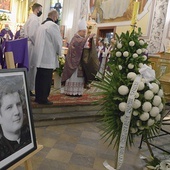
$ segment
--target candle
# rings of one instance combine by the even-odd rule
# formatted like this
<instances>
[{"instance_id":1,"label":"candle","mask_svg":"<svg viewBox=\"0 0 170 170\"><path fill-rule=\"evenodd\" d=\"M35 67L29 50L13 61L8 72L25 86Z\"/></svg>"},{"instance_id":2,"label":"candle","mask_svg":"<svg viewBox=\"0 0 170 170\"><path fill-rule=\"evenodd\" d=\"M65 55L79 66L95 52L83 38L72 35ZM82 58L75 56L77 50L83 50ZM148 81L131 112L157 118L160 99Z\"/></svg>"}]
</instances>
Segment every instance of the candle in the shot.
<instances>
[{"instance_id":1,"label":"candle","mask_svg":"<svg viewBox=\"0 0 170 170\"><path fill-rule=\"evenodd\" d=\"M133 11L132 16L131 22L132 28L133 29L134 29L136 22L139 9L139 4L138 0L136 0L134 3Z\"/></svg>"}]
</instances>

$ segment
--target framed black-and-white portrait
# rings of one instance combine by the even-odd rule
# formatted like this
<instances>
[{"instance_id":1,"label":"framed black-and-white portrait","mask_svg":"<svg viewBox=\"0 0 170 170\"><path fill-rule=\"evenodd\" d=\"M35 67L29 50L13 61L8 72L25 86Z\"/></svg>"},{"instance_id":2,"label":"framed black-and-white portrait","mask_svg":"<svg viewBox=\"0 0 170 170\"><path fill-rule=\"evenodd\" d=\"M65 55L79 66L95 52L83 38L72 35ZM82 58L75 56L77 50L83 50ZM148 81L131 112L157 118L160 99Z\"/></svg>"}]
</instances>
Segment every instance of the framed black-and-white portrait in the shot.
<instances>
[{"instance_id":1,"label":"framed black-and-white portrait","mask_svg":"<svg viewBox=\"0 0 170 170\"><path fill-rule=\"evenodd\" d=\"M0 169L4 169L4 170L8 168L32 152L37 148L35 135L35 131L33 122L33 118L31 109L30 104L29 92L27 84L27 73L26 69L22 68L16 69L4 69L0 70Z\"/></svg>"}]
</instances>

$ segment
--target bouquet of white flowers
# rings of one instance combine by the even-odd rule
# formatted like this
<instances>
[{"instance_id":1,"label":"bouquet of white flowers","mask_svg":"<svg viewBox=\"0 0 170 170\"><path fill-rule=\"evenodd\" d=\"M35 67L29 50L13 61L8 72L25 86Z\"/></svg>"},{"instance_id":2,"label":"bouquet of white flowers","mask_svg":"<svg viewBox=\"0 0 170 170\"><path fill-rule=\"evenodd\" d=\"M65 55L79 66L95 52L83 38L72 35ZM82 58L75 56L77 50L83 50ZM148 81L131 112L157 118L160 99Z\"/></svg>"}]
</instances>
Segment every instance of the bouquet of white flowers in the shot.
<instances>
[{"instance_id":1,"label":"bouquet of white flowers","mask_svg":"<svg viewBox=\"0 0 170 170\"><path fill-rule=\"evenodd\" d=\"M65 62L65 56L58 56L59 64L59 68L56 68L55 70L58 74L60 77L63 71Z\"/></svg>"}]
</instances>

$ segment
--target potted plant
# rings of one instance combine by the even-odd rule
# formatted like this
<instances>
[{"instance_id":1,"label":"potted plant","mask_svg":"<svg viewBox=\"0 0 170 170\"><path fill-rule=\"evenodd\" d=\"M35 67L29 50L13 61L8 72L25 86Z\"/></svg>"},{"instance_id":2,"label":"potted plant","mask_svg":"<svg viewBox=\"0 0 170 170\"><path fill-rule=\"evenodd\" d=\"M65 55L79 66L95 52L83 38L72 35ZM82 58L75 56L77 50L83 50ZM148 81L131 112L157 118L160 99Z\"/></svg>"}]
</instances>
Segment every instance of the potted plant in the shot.
<instances>
[{"instance_id":1,"label":"potted plant","mask_svg":"<svg viewBox=\"0 0 170 170\"><path fill-rule=\"evenodd\" d=\"M65 56L64 55L62 56L58 56L59 66L59 67L54 70L54 76L53 74L54 80L54 88L58 89L61 88L61 76L64 68L65 60Z\"/></svg>"}]
</instances>

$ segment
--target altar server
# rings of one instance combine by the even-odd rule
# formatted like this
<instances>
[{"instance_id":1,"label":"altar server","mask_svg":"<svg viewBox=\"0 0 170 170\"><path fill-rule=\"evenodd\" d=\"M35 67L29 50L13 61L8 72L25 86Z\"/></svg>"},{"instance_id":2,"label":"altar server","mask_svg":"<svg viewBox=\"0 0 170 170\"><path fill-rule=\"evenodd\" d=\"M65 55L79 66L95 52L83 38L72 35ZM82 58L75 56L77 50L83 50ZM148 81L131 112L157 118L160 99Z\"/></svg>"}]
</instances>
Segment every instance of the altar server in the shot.
<instances>
[{"instance_id":1,"label":"altar server","mask_svg":"<svg viewBox=\"0 0 170 170\"><path fill-rule=\"evenodd\" d=\"M48 100L48 95L49 97L52 82L52 78L53 70L59 67L59 62L57 56L61 56L62 46L62 39L59 27L55 22L57 21L58 17L58 12L55 10L51 10L53 11L49 12L48 17L42 24L38 29L37 32L35 42L35 46L33 52L34 58L33 65L37 67L36 79L35 84L35 101L39 104L49 105L53 104L52 102Z\"/></svg>"},{"instance_id":2,"label":"altar server","mask_svg":"<svg viewBox=\"0 0 170 170\"><path fill-rule=\"evenodd\" d=\"M32 7L32 9L33 13L31 14L30 15L28 19L23 28L24 32L24 37L27 38L28 38L28 44L29 60L29 65L28 80L30 91L30 95L33 96L35 95L31 92L35 89L35 80L36 68L32 65L34 59L33 54L33 49L35 41L35 37L37 30L40 25L39 18L37 17L40 17L42 13L42 5L35 3Z\"/></svg>"}]
</instances>

